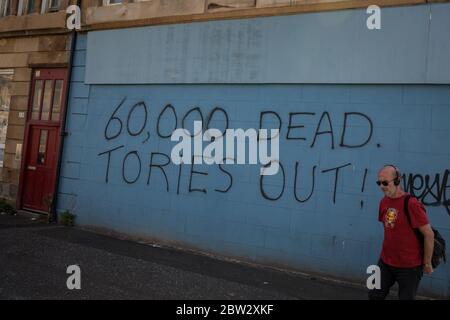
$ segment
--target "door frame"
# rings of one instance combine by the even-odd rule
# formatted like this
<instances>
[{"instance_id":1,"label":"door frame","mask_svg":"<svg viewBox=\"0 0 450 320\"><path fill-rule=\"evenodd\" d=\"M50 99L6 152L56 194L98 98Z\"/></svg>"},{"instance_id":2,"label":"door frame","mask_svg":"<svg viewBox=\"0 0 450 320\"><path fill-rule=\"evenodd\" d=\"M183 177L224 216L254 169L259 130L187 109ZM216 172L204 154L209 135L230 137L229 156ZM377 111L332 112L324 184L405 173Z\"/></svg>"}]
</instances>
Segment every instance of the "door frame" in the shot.
<instances>
[{"instance_id":1,"label":"door frame","mask_svg":"<svg viewBox=\"0 0 450 320\"><path fill-rule=\"evenodd\" d=\"M52 67L48 68L32 68L32 77L30 83L30 87L28 101L27 112L21 161L19 183L18 192L16 200L16 208L50 215L53 205L50 208L48 212L44 212L23 207L24 186L26 182L25 179L25 168L29 150L31 127L36 126L59 127L57 138L56 164L54 168L55 180L53 188L53 200L54 200L59 177L57 178L59 158L61 155L60 149L62 144L63 120L67 108L66 104L68 91L69 71L67 67ZM63 82L60 111L60 117L58 122L53 121L31 120L32 113L35 85L36 80L43 80L44 84L49 79L44 76L36 76L36 71L58 71L65 72L63 76ZM54 86L53 84L52 91L52 103L53 105ZM41 99L43 99L45 89L44 85ZM40 113L42 109L42 103L41 101ZM54 78L49 78L54 80Z\"/></svg>"}]
</instances>

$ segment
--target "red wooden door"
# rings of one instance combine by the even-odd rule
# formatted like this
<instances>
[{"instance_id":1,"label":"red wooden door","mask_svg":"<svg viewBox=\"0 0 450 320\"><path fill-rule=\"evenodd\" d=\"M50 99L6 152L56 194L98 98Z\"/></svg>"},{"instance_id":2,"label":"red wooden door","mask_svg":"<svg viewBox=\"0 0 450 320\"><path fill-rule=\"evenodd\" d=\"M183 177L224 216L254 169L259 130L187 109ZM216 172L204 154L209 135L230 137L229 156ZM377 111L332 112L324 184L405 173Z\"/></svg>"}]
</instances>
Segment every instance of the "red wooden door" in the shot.
<instances>
[{"instance_id":1,"label":"red wooden door","mask_svg":"<svg viewBox=\"0 0 450 320\"><path fill-rule=\"evenodd\" d=\"M29 209L48 212L51 202L53 198L55 182L56 182L55 169L57 165L58 145L58 127L36 126L31 126L29 130L29 147L26 156L26 165L24 169L24 179L25 183L23 193L23 207Z\"/></svg>"},{"instance_id":2,"label":"red wooden door","mask_svg":"<svg viewBox=\"0 0 450 320\"><path fill-rule=\"evenodd\" d=\"M64 109L65 95L67 83L67 69L55 68L53 69L39 69L33 71L33 77L31 85L31 93L29 101L29 108L26 127L25 140L25 153L22 161L20 185L20 208L29 209L46 213L50 212L52 202L54 198L60 143L62 114L64 114Z\"/></svg>"}]
</instances>

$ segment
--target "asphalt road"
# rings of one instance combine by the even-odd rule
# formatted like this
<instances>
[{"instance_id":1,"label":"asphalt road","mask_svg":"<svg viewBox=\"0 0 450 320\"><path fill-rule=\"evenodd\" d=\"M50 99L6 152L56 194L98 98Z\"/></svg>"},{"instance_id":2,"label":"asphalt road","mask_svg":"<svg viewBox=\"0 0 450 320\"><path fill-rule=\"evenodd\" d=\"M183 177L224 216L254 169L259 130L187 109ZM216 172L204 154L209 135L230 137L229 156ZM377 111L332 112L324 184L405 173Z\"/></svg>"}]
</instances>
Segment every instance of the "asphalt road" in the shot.
<instances>
[{"instance_id":1,"label":"asphalt road","mask_svg":"<svg viewBox=\"0 0 450 320\"><path fill-rule=\"evenodd\" d=\"M366 289L360 287L277 270L221 260L200 254L167 248L162 248L114 238L75 228L44 224L25 216L14 216L2 214L0 218L0 299L157 299L162 300L171 299L190 300L195 299L236 300L347 299L366 299ZM81 290L68 290L66 283L69 276L66 272L69 265L79 265L81 272Z\"/></svg>"}]
</instances>

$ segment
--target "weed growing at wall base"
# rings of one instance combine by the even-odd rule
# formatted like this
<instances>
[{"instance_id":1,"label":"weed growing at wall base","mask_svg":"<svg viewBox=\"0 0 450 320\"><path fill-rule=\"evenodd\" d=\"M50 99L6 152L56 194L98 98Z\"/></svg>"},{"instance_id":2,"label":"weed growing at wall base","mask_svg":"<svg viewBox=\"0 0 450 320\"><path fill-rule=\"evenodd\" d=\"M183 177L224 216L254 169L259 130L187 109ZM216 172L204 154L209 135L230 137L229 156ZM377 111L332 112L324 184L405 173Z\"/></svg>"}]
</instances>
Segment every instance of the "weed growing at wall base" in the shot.
<instances>
[{"instance_id":1,"label":"weed growing at wall base","mask_svg":"<svg viewBox=\"0 0 450 320\"><path fill-rule=\"evenodd\" d=\"M60 223L66 226L72 226L74 225L74 221L76 216L69 211L67 210L61 213L60 212L59 219Z\"/></svg>"}]
</instances>

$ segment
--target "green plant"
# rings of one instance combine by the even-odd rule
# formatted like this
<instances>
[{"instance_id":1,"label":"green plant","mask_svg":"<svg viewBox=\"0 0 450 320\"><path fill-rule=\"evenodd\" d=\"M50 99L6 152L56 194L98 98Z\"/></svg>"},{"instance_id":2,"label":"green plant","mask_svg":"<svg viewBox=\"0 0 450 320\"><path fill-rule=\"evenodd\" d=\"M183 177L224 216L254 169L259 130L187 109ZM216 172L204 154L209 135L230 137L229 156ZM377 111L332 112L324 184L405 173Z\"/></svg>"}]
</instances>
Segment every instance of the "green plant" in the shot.
<instances>
[{"instance_id":1,"label":"green plant","mask_svg":"<svg viewBox=\"0 0 450 320\"><path fill-rule=\"evenodd\" d=\"M73 214L68 210L65 211L59 214L59 222L64 225L67 226L73 226L76 215Z\"/></svg>"},{"instance_id":2,"label":"green plant","mask_svg":"<svg viewBox=\"0 0 450 320\"><path fill-rule=\"evenodd\" d=\"M0 199L0 212L4 212L8 214L12 215L16 213L16 210L8 203L3 199Z\"/></svg>"}]
</instances>

